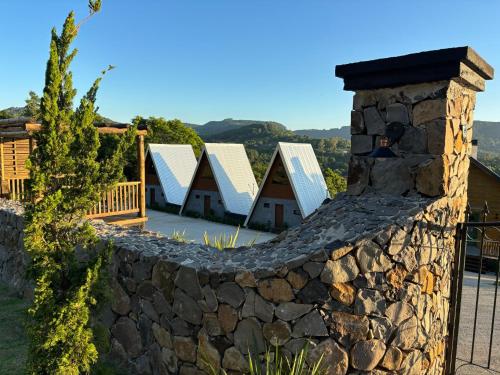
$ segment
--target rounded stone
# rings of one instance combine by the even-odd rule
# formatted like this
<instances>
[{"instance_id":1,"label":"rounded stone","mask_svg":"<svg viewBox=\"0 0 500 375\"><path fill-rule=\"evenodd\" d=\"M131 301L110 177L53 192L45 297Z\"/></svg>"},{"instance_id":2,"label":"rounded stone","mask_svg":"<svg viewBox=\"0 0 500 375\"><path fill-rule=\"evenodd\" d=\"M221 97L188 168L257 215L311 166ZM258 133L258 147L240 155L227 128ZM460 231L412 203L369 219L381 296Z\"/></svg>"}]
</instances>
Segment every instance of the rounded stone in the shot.
<instances>
[{"instance_id":1,"label":"rounded stone","mask_svg":"<svg viewBox=\"0 0 500 375\"><path fill-rule=\"evenodd\" d=\"M354 257L350 255L346 255L338 260L334 261L329 260L327 261L323 270L321 273L321 280L323 283L330 284L343 282L347 282L351 281L355 279L359 273L359 269L357 265Z\"/></svg>"},{"instance_id":2,"label":"rounded stone","mask_svg":"<svg viewBox=\"0 0 500 375\"><path fill-rule=\"evenodd\" d=\"M173 340L173 346L176 354L181 361L194 363L196 361L197 353L197 348L195 343L192 338L188 337L175 336Z\"/></svg>"},{"instance_id":3,"label":"rounded stone","mask_svg":"<svg viewBox=\"0 0 500 375\"><path fill-rule=\"evenodd\" d=\"M273 302L287 302L293 300L294 296L292 289L290 285L285 279L274 278L270 279L263 280L258 283L258 290L260 295L264 298Z\"/></svg>"},{"instance_id":4,"label":"rounded stone","mask_svg":"<svg viewBox=\"0 0 500 375\"><path fill-rule=\"evenodd\" d=\"M386 347L384 343L380 340L372 339L373 340L360 341L355 344L351 349L351 365L358 370L369 371L373 370L378 364L383 357L385 353Z\"/></svg>"},{"instance_id":5,"label":"rounded stone","mask_svg":"<svg viewBox=\"0 0 500 375\"><path fill-rule=\"evenodd\" d=\"M311 366L317 363L321 359L321 364L320 368L325 375L346 375L348 368L348 354L338 343L331 339L326 339L311 350L308 356L308 362Z\"/></svg>"},{"instance_id":6,"label":"rounded stone","mask_svg":"<svg viewBox=\"0 0 500 375\"><path fill-rule=\"evenodd\" d=\"M257 319L253 318L248 318L241 321L238 325L234 333L234 345L240 352L244 353L248 353L248 352L256 354L264 353L266 351L266 347L261 327Z\"/></svg>"},{"instance_id":7,"label":"rounded stone","mask_svg":"<svg viewBox=\"0 0 500 375\"><path fill-rule=\"evenodd\" d=\"M237 311L230 306L225 304L220 304L218 311L218 319L221 327L225 334L227 334L234 331L236 324L238 320L238 315Z\"/></svg>"},{"instance_id":8,"label":"rounded stone","mask_svg":"<svg viewBox=\"0 0 500 375\"><path fill-rule=\"evenodd\" d=\"M227 282L222 284L221 284L217 290L217 297L220 302L228 304L237 309L245 300L245 294L241 288L237 283L233 282Z\"/></svg>"},{"instance_id":9,"label":"rounded stone","mask_svg":"<svg viewBox=\"0 0 500 375\"><path fill-rule=\"evenodd\" d=\"M380 365L388 370L393 371L398 370L400 366L403 359L403 354L400 349L397 348L392 346L387 349L385 354L380 364Z\"/></svg>"},{"instance_id":10,"label":"rounded stone","mask_svg":"<svg viewBox=\"0 0 500 375\"><path fill-rule=\"evenodd\" d=\"M269 341L272 346L281 346L285 344L290 339L291 335L291 329L288 323L281 320L277 320L272 323L268 323L264 324L263 329L263 334L265 338Z\"/></svg>"},{"instance_id":11,"label":"rounded stone","mask_svg":"<svg viewBox=\"0 0 500 375\"><path fill-rule=\"evenodd\" d=\"M395 302L387 307L385 314L393 323L393 324L398 325L402 322L410 318L413 314L413 307L409 304L405 302Z\"/></svg>"},{"instance_id":12,"label":"rounded stone","mask_svg":"<svg viewBox=\"0 0 500 375\"><path fill-rule=\"evenodd\" d=\"M137 328L134 322L130 318L126 317L120 317L111 330L112 335L115 337L129 355L134 358L140 354L142 350L142 344L141 337Z\"/></svg>"},{"instance_id":13,"label":"rounded stone","mask_svg":"<svg viewBox=\"0 0 500 375\"><path fill-rule=\"evenodd\" d=\"M356 293L356 288L349 283L335 283L331 285L330 293L333 298L338 301L345 305L349 306L353 304L355 299Z\"/></svg>"},{"instance_id":14,"label":"rounded stone","mask_svg":"<svg viewBox=\"0 0 500 375\"><path fill-rule=\"evenodd\" d=\"M242 353L238 349L234 347L230 347L225 351L223 356L222 365L224 369L238 371L243 373L248 371L248 364Z\"/></svg>"}]
</instances>

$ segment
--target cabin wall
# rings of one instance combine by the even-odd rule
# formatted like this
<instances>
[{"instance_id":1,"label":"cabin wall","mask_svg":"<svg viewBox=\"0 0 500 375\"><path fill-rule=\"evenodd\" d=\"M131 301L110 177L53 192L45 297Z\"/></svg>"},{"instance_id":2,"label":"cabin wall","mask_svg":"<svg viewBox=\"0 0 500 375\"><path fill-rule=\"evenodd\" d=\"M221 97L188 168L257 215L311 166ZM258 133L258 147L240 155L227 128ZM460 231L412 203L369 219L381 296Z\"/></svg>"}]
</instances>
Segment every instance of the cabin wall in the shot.
<instances>
[{"instance_id":1,"label":"cabin wall","mask_svg":"<svg viewBox=\"0 0 500 375\"><path fill-rule=\"evenodd\" d=\"M29 139L0 138L1 147L0 164L1 175L5 178L16 177L27 177L29 173L26 167L26 161L28 160L30 153Z\"/></svg>"},{"instance_id":2,"label":"cabin wall","mask_svg":"<svg viewBox=\"0 0 500 375\"><path fill-rule=\"evenodd\" d=\"M184 208L183 213L188 215L194 213L204 216L204 208L205 196L210 196L210 203L211 215L212 215L218 218L223 219L225 215L225 209L219 192L217 191L204 190L196 189L192 189L189 195Z\"/></svg>"},{"instance_id":3,"label":"cabin wall","mask_svg":"<svg viewBox=\"0 0 500 375\"><path fill-rule=\"evenodd\" d=\"M146 187L146 204L149 208L153 205L161 207L165 207L166 205L166 201L160 184L148 184L147 182ZM154 201L151 199L154 194Z\"/></svg>"},{"instance_id":4,"label":"cabin wall","mask_svg":"<svg viewBox=\"0 0 500 375\"><path fill-rule=\"evenodd\" d=\"M489 213L486 218L486 221L500 221L500 182L492 176L484 172L472 163L470 165L468 181L468 202L472 211L472 216L469 220L476 221L482 221L481 212L483 209L485 201L486 201L488 205ZM500 241L500 232L490 229L486 231L488 237L494 240Z\"/></svg>"},{"instance_id":5,"label":"cabin wall","mask_svg":"<svg viewBox=\"0 0 500 375\"><path fill-rule=\"evenodd\" d=\"M279 204L283 205L284 228L290 228L299 225L303 219L298 205L296 199L280 199L276 198L260 197L254 208L251 218L249 221L248 226L260 227L263 226L268 230L281 229L275 227L276 220L275 215L275 206Z\"/></svg>"}]
</instances>

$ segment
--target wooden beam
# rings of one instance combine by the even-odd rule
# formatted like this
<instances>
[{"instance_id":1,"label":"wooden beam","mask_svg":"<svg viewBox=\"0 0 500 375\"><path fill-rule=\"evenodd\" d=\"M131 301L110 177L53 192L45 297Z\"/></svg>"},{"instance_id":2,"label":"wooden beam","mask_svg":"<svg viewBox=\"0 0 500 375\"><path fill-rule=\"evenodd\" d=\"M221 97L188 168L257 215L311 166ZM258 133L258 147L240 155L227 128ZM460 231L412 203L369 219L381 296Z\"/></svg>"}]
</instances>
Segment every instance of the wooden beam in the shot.
<instances>
[{"instance_id":1,"label":"wooden beam","mask_svg":"<svg viewBox=\"0 0 500 375\"><path fill-rule=\"evenodd\" d=\"M137 135L137 151L138 173L138 178L140 182L139 191L139 212L138 216L142 218L142 217L146 217L146 201L145 197L146 193L145 188L145 163L144 140L144 135Z\"/></svg>"},{"instance_id":2,"label":"wooden beam","mask_svg":"<svg viewBox=\"0 0 500 375\"><path fill-rule=\"evenodd\" d=\"M103 127L97 127L99 134L123 134L128 130L124 128L123 128ZM137 135L139 136L143 136L147 135L147 130L137 130Z\"/></svg>"},{"instance_id":3,"label":"wooden beam","mask_svg":"<svg viewBox=\"0 0 500 375\"><path fill-rule=\"evenodd\" d=\"M135 217L137 218L120 219L104 220L109 224L113 225L128 226L140 226L144 225L144 223L148 221L148 217Z\"/></svg>"}]
</instances>

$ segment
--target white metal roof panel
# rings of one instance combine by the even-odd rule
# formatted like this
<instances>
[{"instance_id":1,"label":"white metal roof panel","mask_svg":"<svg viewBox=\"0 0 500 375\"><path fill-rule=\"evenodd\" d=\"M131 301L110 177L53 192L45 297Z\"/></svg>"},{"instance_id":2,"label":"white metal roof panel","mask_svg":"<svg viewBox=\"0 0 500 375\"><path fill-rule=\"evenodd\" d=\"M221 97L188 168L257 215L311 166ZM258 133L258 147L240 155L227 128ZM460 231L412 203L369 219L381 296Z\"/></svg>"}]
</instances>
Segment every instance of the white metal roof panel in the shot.
<instances>
[{"instance_id":1,"label":"white metal roof panel","mask_svg":"<svg viewBox=\"0 0 500 375\"><path fill-rule=\"evenodd\" d=\"M258 190L258 186L256 181L243 144L207 143L204 150L207 156L225 206L226 210L233 213L244 215L248 214L252 205Z\"/></svg>"},{"instance_id":2,"label":"white metal roof panel","mask_svg":"<svg viewBox=\"0 0 500 375\"><path fill-rule=\"evenodd\" d=\"M197 161L191 145L157 144L148 144L148 153L151 155L166 201L171 204L182 205L197 165Z\"/></svg>"},{"instance_id":3,"label":"white metal roof panel","mask_svg":"<svg viewBox=\"0 0 500 375\"><path fill-rule=\"evenodd\" d=\"M281 157L289 178L298 203L304 217L309 215L316 210L329 195L325 180L311 144L291 143L279 142L278 146Z\"/></svg>"}]
</instances>

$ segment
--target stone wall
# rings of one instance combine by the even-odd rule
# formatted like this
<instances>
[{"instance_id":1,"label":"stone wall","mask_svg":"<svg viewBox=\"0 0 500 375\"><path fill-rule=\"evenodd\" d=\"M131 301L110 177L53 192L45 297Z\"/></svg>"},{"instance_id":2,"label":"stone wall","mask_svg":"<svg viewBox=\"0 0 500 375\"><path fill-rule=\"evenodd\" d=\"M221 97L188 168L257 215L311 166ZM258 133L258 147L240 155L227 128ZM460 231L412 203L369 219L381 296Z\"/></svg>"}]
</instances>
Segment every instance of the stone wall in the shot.
<instances>
[{"instance_id":1,"label":"stone wall","mask_svg":"<svg viewBox=\"0 0 500 375\"><path fill-rule=\"evenodd\" d=\"M368 191L382 192L405 195L418 193L430 197L447 195L453 197L466 197L467 177L471 147L473 116L476 92L454 81L441 81L437 82L409 85L404 87L357 91L354 97L351 115L352 153L349 168L349 192L356 195ZM404 125L405 132L401 139L391 148L398 157L394 158L375 158L368 156L380 143L380 137L384 135L388 124L395 121Z\"/></svg>"},{"instance_id":2,"label":"stone wall","mask_svg":"<svg viewBox=\"0 0 500 375\"><path fill-rule=\"evenodd\" d=\"M119 228L95 223L104 242L112 238L116 247L112 270L113 299L111 305L102 311L97 319L110 337L109 357L125 365L134 373L149 374L195 374L207 369L206 363L238 373L246 371L248 351L261 355L269 346L280 345L285 354L292 354L310 342L309 362L323 355L330 374L356 373L360 370L381 373L397 370L413 374L442 372L447 328L450 264L453 254L453 227L457 214L451 210L448 199L407 198L370 194L361 197L342 196L324 205L300 226L283 233L267 244L221 252L195 244L183 245L151 233ZM0 254L2 279L11 279L13 274L22 274L23 263L4 259L21 253L22 209L2 200L0 207Z\"/></svg>"}]
</instances>

